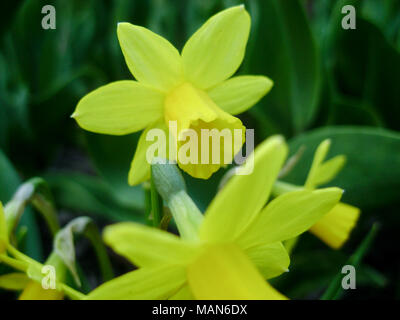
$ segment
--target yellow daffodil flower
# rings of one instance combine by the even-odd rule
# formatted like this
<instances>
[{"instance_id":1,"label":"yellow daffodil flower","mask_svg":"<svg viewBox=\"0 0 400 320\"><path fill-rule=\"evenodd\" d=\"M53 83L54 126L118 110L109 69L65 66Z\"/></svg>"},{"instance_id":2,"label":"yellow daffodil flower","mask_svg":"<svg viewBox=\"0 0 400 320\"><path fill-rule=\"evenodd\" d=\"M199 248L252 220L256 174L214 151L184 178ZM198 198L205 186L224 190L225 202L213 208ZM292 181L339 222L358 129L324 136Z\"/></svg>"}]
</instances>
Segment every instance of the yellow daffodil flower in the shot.
<instances>
[{"instance_id":1,"label":"yellow daffodil flower","mask_svg":"<svg viewBox=\"0 0 400 320\"><path fill-rule=\"evenodd\" d=\"M115 250L140 268L103 284L88 295L88 299L281 299L286 298L270 286L264 280L280 275L288 269L290 259L281 241L295 237L307 230L336 205L342 194L342 190L334 188L290 192L276 198L265 206L270 196L270 192L287 154L287 147L282 137L272 137L261 144L246 162L243 169L247 170L254 163L253 173L248 175L234 175L214 199L203 216L182 188L170 178L166 177L158 190L166 201L173 215L181 237L161 230L133 223L120 223L106 228L104 235L105 242Z\"/></svg>"},{"instance_id":2,"label":"yellow daffodil flower","mask_svg":"<svg viewBox=\"0 0 400 320\"><path fill-rule=\"evenodd\" d=\"M360 214L360 210L356 207L340 202L326 214L315 224L311 227L309 231L319 238L332 248L337 249L341 248L348 239L352 230L356 224ZM279 195L290 191L306 189L313 190L319 186L327 183L334 179L339 172L344 166L346 159L344 155L339 155L334 157L327 161L324 161L328 153L330 147L331 141L326 138L318 147L314 155L313 161L306 180L304 187L292 185L281 181L277 181L274 187L274 194ZM289 252L297 240L293 239L284 244Z\"/></svg>"},{"instance_id":3,"label":"yellow daffodil flower","mask_svg":"<svg viewBox=\"0 0 400 320\"><path fill-rule=\"evenodd\" d=\"M150 165L146 160L146 152L151 142L145 140L148 131L155 128L162 129L169 138L168 126L170 121L177 121L177 134L174 138L178 149L185 142L181 139L186 129L192 129L199 133L201 129L228 129L232 131L237 128L244 133L245 128L239 119L233 116L247 110L260 100L271 88L273 84L271 80L263 76L238 76L230 78L238 69L243 59L250 29L250 16L243 6L236 6L225 10L211 17L186 43L181 53L167 40L145 28L127 23L119 23L117 30L120 45L129 69L137 81L129 80L113 82L94 91L82 98L72 116L83 129L98 133L116 135L124 135L145 129L140 138L131 166L128 179L132 186L150 179ZM181 164L178 159L179 167L194 177L206 179L220 168L220 164ZM239 151L244 141L235 139L232 148L232 156Z\"/></svg>"},{"instance_id":4,"label":"yellow daffodil flower","mask_svg":"<svg viewBox=\"0 0 400 320\"><path fill-rule=\"evenodd\" d=\"M359 208L340 202L329 212L320 219L315 225L310 228L310 232L318 237L331 247L335 249L340 249L349 237L352 230L356 224L360 214ZM318 147L315 153L312 165L305 183L305 187L312 189L328 182L335 178L335 177L344 165L346 160L345 156L341 155L336 156L327 161L324 162L330 147L331 141L328 139L322 142Z\"/></svg>"}]
</instances>

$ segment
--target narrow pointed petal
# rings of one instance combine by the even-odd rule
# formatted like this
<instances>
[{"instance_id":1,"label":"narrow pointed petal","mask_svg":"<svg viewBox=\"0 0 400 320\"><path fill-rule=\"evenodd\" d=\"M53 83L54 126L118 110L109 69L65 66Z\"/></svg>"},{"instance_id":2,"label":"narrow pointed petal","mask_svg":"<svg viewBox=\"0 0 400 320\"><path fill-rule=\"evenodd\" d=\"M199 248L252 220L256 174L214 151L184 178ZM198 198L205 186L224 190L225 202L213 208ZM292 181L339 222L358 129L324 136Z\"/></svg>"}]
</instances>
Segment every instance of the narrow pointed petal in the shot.
<instances>
[{"instance_id":1,"label":"narrow pointed petal","mask_svg":"<svg viewBox=\"0 0 400 320\"><path fill-rule=\"evenodd\" d=\"M278 300L286 298L269 285L242 251L234 245L216 246L208 247L206 252L202 255L194 262L188 266L187 271L188 282L195 298L203 300Z\"/></svg>"},{"instance_id":2,"label":"narrow pointed petal","mask_svg":"<svg viewBox=\"0 0 400 320\"><path fill-rule=\"evenodd\" d=\"M273 83L269 78L262 76L237 76L223 82L212 88L207 92L212 100L222 109L226 112L235 115L246 111L254 105L264 96L269 92L273 85Z\"/></svg>"},{"instance_id":3,"label":"narrow pointed petal","mask_svg":"<svg viewBox=\"0 0 400 320\"><path fill-rule=\"evenodd\" d=\"M264 244L252 246L243 250L250 259L255 265L261 274L263 275L264 279L269 279L277 276L287 271L290 263L290 259L288 253L285 248L281 242L276 242L274 243Z\"/></svg>"},{"instance_id":4,"label":"narrow pointed petal","mask_svg":"<svg viewBox=\"0 0 400 320\"><path fill-rule=\"evenodd\" d=\"M93 132L106 134L119 135L127 134L141 130L163 116L163 103L164 95L160 92L134 81L123 80L111 83L101 87L84 96L79 102L77 108L72 116L83 129Z\"/></svg>"},{"instance_id":5,"label":"narrow pointed petal","mask_svg":"<svg viewBox=\"0 0 400 320\"><path fill-rule=\"evenodd\" d=\"M305 187L311 189L315 188L316 187L316 183L315 182L318 175L318 172L319 168L323 162L327 155L330 147L331 141L330 139L327 139L320 143L315 152L312 164L310 169L305 183Z\"/></svg>"},{"instance_id":6,"label":"narrow pointed petal","mask_svg":"<svg viewBox=\"0 0 400 320\"><path fill-rule=\"evenodd\" d=\"M182 240L178 237L168 232L134 223L127 222L113 225L106 228L104 234L104 240L114 251L123 256L137 266L144 267L157 266L161 264L180 265L184 265L194 259L197 252L198 246L194 244Z\"/></svg>"},{"instance_id":7,"label":"narrow pointed petal","mask_svg":"<svg viewBox=\"0 0 400 320\"><path fill-rule=\"evenodd\" d=\"M163 265L152 268L143 268L133 271L109 281L103 284L87 295L86 299L91 300L163 300L168 299L176 293L184 284L186 280L185 268L167 265Z\"/></svg>"},{"instance_id":8,"label":"narrow pointed petal","mask_svg":"<svg viewBox=\"0 0 400 320\"><path fill-rule=\"evenodd\" d=\"M248 158L243 169L249 173L245 175L236 175L229 180L223 189L219 192L210 205L205 214L205 218L200 230L200 238L209 241L228 241L236 239L249 223L251 223L265 204L269 197L272 186L276 179L287 153L287 147L283 138L279 136L276 136L268 139L256 148L255 152Z\"/></svg>"},{"instance_id":9,"label":"narrow pointed petal","mask_svg":"<svg viewBox=\"0 0 400 320\"><path fill-rule=\"evenodd\" d=\"M319 220L316 224L311 227L310 232L314 234L331 247L335 249L339 249L346 242L349 237L351 232L355 226L359 217L360 213L359 209L353 206L342 203L339 203L330 211Z\"/></svg>"},{"instance_id":10,"label":"narrow pointed petal","mask_svg":"<svg viewBox=\"0 0 400 320\"><path fill-rule=\"evenodd\" d=\"M258 243L265 244L290 239L299 235L307 230L313 225L335 206L339 201L342 195L342 190L338 188L328 188L312 191L306 190L290 192L282 195L273 200L262 211L249 227L245 231L238 241L244 246L250 246Z\"/></svg>"},{"instance_id":11,"label":"narrow pointed petal","mask_svg":"<svg viewBox=\"0 0 400 320\"><path fill-rule=\"evenodd\" d=\"M343 167L345 165L346 161L346 157L343 155L339 155L321 164L316 171L313 181L313 185L316 187L327 183L333 180Z\"/></svg>"},{"instance_id":12,"label":"narrow pointed petal","mask_svg":"<svg viewBox=\"0 0 400 320\"><path fill-rule=\"evenodd\" d=\"M127 64L131 72L137 80L144 84L146 84L163 91L167 91L178 84L182 81L182 64L180 55L178 51L172 44L162 37L143 27L134 25L127 23L119 23L117 31L119 42Z\"/></svg>"},{"instance_id":13,"label":"narrow pointed petal","mask_svg":"<svg viewBox=\"0 0 400 320\"><path fill-rule=\"evenodd\" d=\"M238 68L243 60L251 23L249 15L243 6L237 6L225 10L213 16L197 31L192 36L183 48L182 55L185 77L195 85L202 89L208 89L232 76Z\"/></svg>"},{"instance_id":14,"label":"narrow pointed petal","mask_svg":"<svg viewBox=\"0 0 400 320\"><path fill-rule=\"evenodd\" d=\"M162 120L151 125L143 131L139 139L133 159L131 165L128 177L129 184L133 186L141 183L150 179L150 165L153 158L149 149L153 145L158 142L160 147L155 155L164 158L168 158L168 143L169 139L168 130ZM151 133L151 130L154 134L154 137ZM149 150L149 156L147 155Z\"/></svg>"}]
</instances>

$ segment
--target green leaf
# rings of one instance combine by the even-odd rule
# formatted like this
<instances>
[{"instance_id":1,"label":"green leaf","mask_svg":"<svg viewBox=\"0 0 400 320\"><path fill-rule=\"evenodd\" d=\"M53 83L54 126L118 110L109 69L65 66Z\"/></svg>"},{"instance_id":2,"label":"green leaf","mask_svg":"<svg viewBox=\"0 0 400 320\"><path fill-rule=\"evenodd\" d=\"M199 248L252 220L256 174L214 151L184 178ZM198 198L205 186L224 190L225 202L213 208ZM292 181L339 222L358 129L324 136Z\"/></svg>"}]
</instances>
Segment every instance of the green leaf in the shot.
<instances>
[{"instance_id":1,"label":"green leaf","mask_svg":"<svg viewBox=\"0 0 400 320\"><path fill-rule=\"evenodd\" d=\"M51 193L46 182L41 178L36 177L27 181L19 186L12 199L7 204L5 210L9 235L11 235L16 226L17 226L26 206L31 203L43 216L49 228L53 235L58 231L59 227L56 211Z\"/></svg>"},{"instance_id":2,"label":"green leaf","mask_svg":"<svg viewBox=\"0 0 400 320\"><path fill-rule=\"evenodd\" d=\"M250 42L254 42L251 54L247 56L249 68L243 71L247 73L264 74L271 78L274 82L274 86L270 93L255 107L249 111L257 116L261 111L268 119L279 126L278 131L289 134L302 131L309 126L315 115L319 97L320 83L319 55L306 16L298 0L289 1L273 0L268 1L260 0L254 4L258 6L258 17L252 17L254 26L250 38ZM268 133L268 128L263 128L264 132ZM254 3L250 2L250 9Z\"/></svg>"},{"instance_id":3,"label":"green leaf","mask_svg":"<svg viewBox=\"0 0 400 320\"><path fill-rule=\"evenodd\" d=\"M13 194L16 190L21 182L20 178L15 170L12 165L0 149L0 199L4 204L11 198ZM35 220L35 218L31 209L27 207L26 214L23 215L19 225L19 228L26 226L28 230L26 236L26 246L24 252L33 258L40 261L43 255L40 240L39 230Z\"/></svg>"},{"instance_id":4,"label":"green leaf","mask_svg":"<svg viewBox=\"0 0 400 320\"><path fill-rule=\"evenodd\" d=\"M333 78L336 83L338 98L335 99L339 102L343 101L348 96L357 103L350 103L354 107L360 107L365 110L366 115L376 117L378 124L381 123L387 127L398 130L400 126L397 119L400 119L400 95L398 90L400 81L400 51L390 43L384 34L376 25L362 18L357 18L357 29L349 31L340 29L336 32L331 53L333 57L332 72ZM337 117L339 121L350 111L338 110ZM352 110L356 115L360 110Z\"/></svg>"},{"instance_id":5,"label":"green leaf","mask_svg":"<svg viewBox=\"0 0 400 320\"><path fill-rule=\"evenodd\" d=\"M74 219L58 232L54 240L54 252L60 257L71 272L78 285L80 285L80 281L76 267L75 258L74 235L83 235L90 241L93 246L96 253L102 275L104 281L110 280L113 276L112 268L108 256L97 227L91 219L87 217L80 217Z\"/></svg>"},{"instance_id":6,"label":"green leaf","mask_svg":"<svg viewBox=\"0 0 400 320\"><path fill-rule=\"evenodd\" d=\"M351 257L349 259L345 265L352 265L356 270L364 257L371 246L379 228L375 223L369 232L362 242ZM340 298L343 293L341 282L342 282L343 274L339 273L331 283L321 298L323 300L336 300Z\"/></svg>"},{"instance_id":7,"label":"green leaf","mask_svg":"<svg viewBox=\"0 0 400 320\"><path fill-rule=\"evenodd\" d=\"M108 221L114 222L125 221L130 221L143 222L145 217L142 213L144 210L144 201L132 201L132 199L121 199L121 197L117 197L115 191L106 183L100 178L74 172L64 171L56 173L49 173L45 175L45 179L49 184L55 197L56 201L61 208L66 208L78 212L82 212L86 215L90 215L94 217L100 217ZM131 193L135 193L131 198L143 199L143 191L139 188L134 188Z\"/></svg>"},{"instance_id":8,"label":"green leaf","mask_svg":"<svg viewBox=\"0 0 400 320\"><path fill-rule=\"evenodd\" d=\"M289 141L291 155L304 145L306 149L303 155L289 175L284 180L301 185L303 184L310 168L315 151L320 142L326 139L331 139L331 147L327 159L342 154L346 156L347 162L344 168L328 186L337 186L345 190L342 201L364 208L370 207L374 208L392 203L397 202L400 191L400 134L388 130L365 127L328 127L311 131L297 137Z\"/></svg>"},{"instance_id":9,"label":"green leaf","mask_svg":"<svg viewBox=\"0 0 400 320\"><path fill-rule=\"evenodd\" d=\"M99 174L106 182L117 198L122 202L126 202L126 204L138 207L143 207L144 201L140 186L131 187L128 183L128 174L135 150L139 135L138 133L122 136L117 136L103 135L85 132L89 152L95 166Z\"/></svg>"}]
</instances>

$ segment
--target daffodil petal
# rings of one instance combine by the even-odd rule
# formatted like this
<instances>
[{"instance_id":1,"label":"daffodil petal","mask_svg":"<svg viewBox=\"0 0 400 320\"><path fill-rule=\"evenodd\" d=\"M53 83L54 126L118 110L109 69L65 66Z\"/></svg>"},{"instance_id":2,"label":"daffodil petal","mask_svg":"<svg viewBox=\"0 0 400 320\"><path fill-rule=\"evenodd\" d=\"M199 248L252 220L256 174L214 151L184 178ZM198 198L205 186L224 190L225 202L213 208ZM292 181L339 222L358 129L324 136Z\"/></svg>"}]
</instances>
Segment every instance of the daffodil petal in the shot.
<instances>
[{"instance_id":1,"label":"daffodil petal","mask_svg":"<svg viewBox=\"0 0 400 320\"><path fill-rule=\"evenodd\" d=\"M190 289L189 285L185 284L179 291L170 298L170 300L193 300L195 299Z\"/></svg>"},{"instance_id":2,"label":"daffodil petal","mask_svg":"<svg viewBox=\"0 0 400 320\"><path fill-rule=\"evenodd\" d=\"M263 244L286 240L295 237L309 229L313 225L336 205L339 201L342 195L342 190L338 188L327 188L313 191L307 190L289 192L278 197L269 203L262 211L249 227L245 231L238 241L244 246L248 245Z\"/></svg>"},{"instance_id":3,"label":"daffodil petal","mask_svg":"<svg viewBox=\"0 0 400 320\"><path fill-rule=\"evenodd\" d=\"M272 186L277 176L287 154L287 147L283 138L279 136L275 136L264 141L247 160L243 169L249 173L245 175L236 175L229 180L223 189L219 192L210 205L205 214L204 220L200 230L200 238L204 240L213 241L227 241L234 240L256 216L266 202L269 197ZM251 171L254 159L254 168L252 172Z\"/></svg>"},{"instance_id":4,"label":"daffodil petal","mask_svg":"<svg viewBox=\"0 0 400 320\"><path fill-rule=\"evenodd\" d=\"M136 265L141 267L156 266L163 264L185 264L193 260L197 252L198 246L187 241L183 241L178 237L170 233L161 230L130 222L125 222L106 227L104 234L104 240L114 251L123 256Z\"/></svg>"},{"instance_id":5,"label":"daffodil petal","mask_svg":"<svg viewBox=\"0 0 400 320\"><path fill-rule=\"evenodd\" d=\"M21 294L19 298L19 300L63 300L64 296L63 292L56 289L43 289L41 283L31 280L27 285Z\"/></svg>"},{"instance_id":6,"label":"daffodil petal","mask_svg":"<svg viewBox=\"0 0 400 320\"><path fill-rule=\"evenodd\" d=\"M318 237L331 247L335 249L340 249L347 240L352 230L355 226L359 217L360 213L359 209L353 206L343 203L339 203L330 211L325 215L314 225L310 228L310 232Z\"/></svg>"},{"instance_id":7,"label":"daffodil petal","mask_svg":"<svg viewBox=\"0 0 400 320\"><path fill-rule=\"evenodd\" d=\"M210 97L220 108L229 113L235 115L243 112L255 105L261 98L269 92L273 85L273 81L268 78L263 76L238 76L227 80L208 90L208 93Z\"/></svg>"},{"instance_id":8,"label":"daffodil petal","mask_svg":"<svg viewBox=\"0 0 400 320\"><path fill-rule=\"evenodd\" d=\"M181 267L166 265L161 265L163 266L143 268L133 271L109 281L101 285L97 288L87 295L86 299L91 300L162 300L167 299L174 295L184 284L186 280L185 269Z\"/></svg>"},{"instance_id":9,"label":"daffodil petal","mask_svg":"<svg viewBox=\"0 0 400 320\"><path fill-rule=\"evenodd\" d=\"M327 139L320 143L315 152L312 164L310 169L305 183L305 187L311 189L313 189L316 185L315 181L317 177L318 171L319 168L322 163L326 157L330 147L331 141L330 139Z\"/></svg>"},{"instance_id":10,"label":"daffodil petal","mask_svg":"<svg viewBox=\"0 0 400 320\"><path fill-rule=\"evenodd\" d=\"M76 109L72 116L83 129L98 133L117 135L122 135L127 134L141 130L163 116L163 104L164 94L151 88L134 81L125 80L114 82L101 87L89 93L80 100Z\"/></svg>"},{"instance_id":11,"label":"daffodil petal","mask_svg":"<svg viewBox=\"0 0 400 320\"><path fill-rule=\"evenodd\" d=\"M182 81L182 64L180 55L177 49L169 42L164 38L143 27L126 23L119 23L117 31L119 42L127 64L131 72L135 77L140 82L154 87L163 91L167 91L178 84Z\"/></svg>"},{"instance_id":12,"label":"daffodil petal","mask_svg":"<svg viewBox=\"0 0 400 320\"><path fill-rule=\"evenodd\" d=\"M327 183L334 179L346 163L346 157L343 155L339 155L321 164L316 172L313 183L316 186L322 185Z\"/></svg>"},{"instance_id":13,"label":"daffodil petal","mask_svg":"<svg viewBox=\"0 0 400 320\"><path fill-rule=\"evenodd\" d=\"M150 146L156 142L160 142L160 146L164 146L166 150L159 150L160 153L165 152L165 156L158 153L154 155L165 158L166 156L168 159L168 130L162 120L153 124L144 130L139 139L133 159L131 165L128 177L129 184L133 186L148 180L150 179L150 165L152 158L151 154L147 160L147 153ZM159 136L154 136L154 141L148 137L149 132L154 129L158 129ZM166 141L159 141L156 139L161 139L163 135Z\"/></svg>"},{"instance_id":14,"label":"daffodil petal","mask_svg":"<svg viewBox=\"0 0 400 320\"><path fill-rule=\"evenodd\" d=\"M236 6L220 12L212 17L197 31L192 36L185 45L182 52L182 57L185 77L196 86L202 89L206 89L210 88L233 75L240 65L244 57L247 42L250 30L251 18L243 6Z\"/></svg>"},{"instance_id":15,"label":"daffodil petal","mask_svg":"<svg viewBox=\"0 0 400 320\"><path fill-rule=\"evenodd\" d=\"M28 276L24 273L18 273L20 272L16 273L11 273L0 276L0 288L6 289L9 290L21 290L25 288L27 284L31 281Z\"/></svg>"},{"instance_id":16,"label":"daffodil petal","mask_svg":"<svg viewBox=\"0 0 400 320\"><path fill-rule=\"evenodd\" d=\"M285 299L285 297L268 285L261 275L243 252L243 251L234 245L209 246L206 251L194 262L188 266L187 271L188 282L193 293L196 299L207 300L266 300Z\"/></svg>"},{"instance_id":17,"label":"daffodil petal","mask_svg":"<svg viewBox=\"0 0 400 320\"><path fill-rule=\"evenodd\" d=\"M176 129L170 131L176 131L173 135L177 142L178 152L178 163L180 168L192 176L198 178L207 179L223 165L231 163L234 156L240 151L245 139L245 129L241 121L237 118L220 109L204 91L200 90L189 83L184 83L171 92L167 97L165 101L165 120L169 125L172 121L176 121Z\"/></svg>"},{"instance_id":18,"label":"daffodil petal","mask_svg":"<svg viewBox=\"0 0 400 320\"><path fill-rule=\"evenodd\" d=\"M5 252L7 244L8 244L8 235L7 231L6 220L2 203L0 201L0 254L4 252Z\"/></svg>"},{"instance_id":19,"label":"daffodil petal","mask_svg":"<svg viewBox=\"0 0 400 320\"><path fill-rule=\"evenodd\" d=\"M265 279L269 279L277 276L287 271L290 263L290 259L288 254L285 248L281 242L277 242L273 243L256 245L243 250L246 254L255 265L259 271Z\"/></svg>"}]
</instances>

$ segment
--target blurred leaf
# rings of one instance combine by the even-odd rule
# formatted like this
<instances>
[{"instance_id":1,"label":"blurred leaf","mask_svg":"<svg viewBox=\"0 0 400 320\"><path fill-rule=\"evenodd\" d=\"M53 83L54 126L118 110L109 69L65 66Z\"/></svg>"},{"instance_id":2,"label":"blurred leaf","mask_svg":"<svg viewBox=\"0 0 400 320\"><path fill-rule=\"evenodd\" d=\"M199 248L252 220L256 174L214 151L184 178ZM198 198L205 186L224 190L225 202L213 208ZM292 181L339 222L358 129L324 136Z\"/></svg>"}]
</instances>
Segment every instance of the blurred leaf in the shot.
<instances>
[{"instance_id":1,"label":"blurred leaf","mask_svg":"<svg viewBox=\"0 0 400 320\"><path fill-rule=\"evenodd\" d=\"M7 221L9 231L13 231L18 224L25 210L25 207L31 204L41 213L50 230L53 235L58 231L59 225L56 211L51 193L46 182L41 178L37 177L30 179L19 186L12 198L6 205L5 210Z\"/></svg>"},{"instance_id":2,"label":"blurred leaf","mask_svg":"<svg viewBox=\"0 0 400 320\"><path fill-rule=\"evenodd\" d=\"M24 252L31 257L35 259L40 261L43 255L40 240L39 230L35 220L35 218L31 209L27 207L26 214L23 215L19 224L19 228L23 227L27 227L26 242L25 241L26 246ZM12 165L0 149L0 199L4 204L10 199L18 187L21 182L20 178L15 170Z\"/></svg>"},{"instance_id":3,"label":"blurred leaf","mask_svg":"<svg viewBox=\"0 0 400 320\"><path fill-rule=\"evenodd\" d=\"M136 206L132 201L129 206L125 201L121 202L119 197L115 197L115 192L102 180L96 177L72 172L61 172L59 173L48 173L45 177L51 188L55 197L56 201L61 208L67 208L74 211L102 218L109 222L130 221L144 221L144 201L140 201L140 206ZM134 189L141 193L141 189ZM137 197L143 197L142 194Z\"/></svg>"},{"instance_id":4,"label":"blurred leaf","mask_svg":"<svg viewBox=\"0 0 400 320\"><path fill-rule=\"evenodd\" d=\"M371 246L378 230L378 225L374 224L369 232L362 242L351 257L350 257L346 263L346 265L351 265L357 270L363 258ZM343 292L342 284L343 274L340 272L331 283L321 298L323 300L337 300L342 296Z\"/></svg>"},{"instance_id":5,"label":"blurred leaf","mask_svg":"<svg viewBox=\"0 0 400 320\"><path fill-rule=\"evenodd\" d=\"M343 201L363 208L372 207L398 202L400 190L400 134L382 129L363 127L328 127L308 132L289 141L291 154L295 153L301 146L305 145L306 149L301 159L285 180L298 184L303 184L311 164L314 152L319 143L325 139L332 139L331 148L327 159L343 153L347 158L347 162L344 168L329 185L338 186L344 189Z\"/></svg>"},{"instance_id":6,"label":"blurred leaf","mask_svg":"<svg viewBox=\"0 0 400 320\"><path fill-rule=\"evenodd\" d=\"M110 280L113 276L112 268L103 242L97 227L94 223L93 220L87 217L79 217L70 222L58 232L54 240L54 249L56 254L60 257L71 272L79 286L81 285L75 262L76 259L74 241L74 235L82 235L89 239L94 248L100 267L104 282L105 281Z\"/></svg>"},{"instance_id":7,"label":"blurred leaf","mask_svg":"<svg viewBox=\"0 0 400 320\"><path fill-rule=\"evenodd\" d=\"M360 103L360 105L373 111L389 127L395 129L400 129L397 119L400 119L400 93L399 89L400 83L400 51L391 45L378 27L360 17L357 21L357 26L356 30L338 30L335 36L334 47L333 75L337 85L338 94L345 97L356 98ZM337 115L339 120L346 115L341 112Z\"/></svg>"},{"instance_id":8,"label":"blurred leaf","mask_svg":"<svg viewBox=\"0 0 400 320\"><path fill-rule=\"evenodd\" d=\"M259 11L257 20L252 22L257 26L253 28L250 41L254 43L254 48L246 59L250 59L249 70L243 70L247 73L264 74L271 78L275 83L273 88L260 104L249 110L257 116L260 108L269 120L279 126L279 131L288 134L296 133L302 131L310 125L314 118L319 97L320 85L319 57L309 25L302 7L298 0L288 1L273 0L267 1L260 0L256 3ZM265 133L270 134L272 128L262 128Z\"/></svg>"},{"instance_id":9,"label":"blurred leaf","mask_svg":"<svg viewBox=\"0 0 400 320\"><path fill-rule=\"evenodd\" d=\"M143 195L140 186L131 187L128 183L128 174L135 150L138 139L140 133L122 136L117 136L103 135L85 132L89 151L94 164L100 175L107 182L117 198L122 202L126 202L127 205L132 205L138 207L142 207L144 203Z\"/></svg>"}]
</instances>

